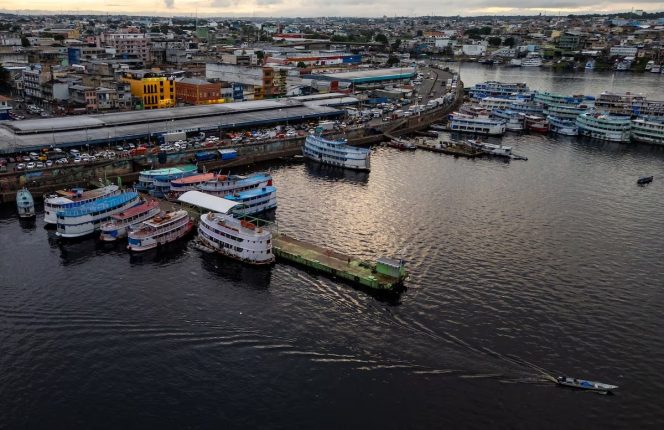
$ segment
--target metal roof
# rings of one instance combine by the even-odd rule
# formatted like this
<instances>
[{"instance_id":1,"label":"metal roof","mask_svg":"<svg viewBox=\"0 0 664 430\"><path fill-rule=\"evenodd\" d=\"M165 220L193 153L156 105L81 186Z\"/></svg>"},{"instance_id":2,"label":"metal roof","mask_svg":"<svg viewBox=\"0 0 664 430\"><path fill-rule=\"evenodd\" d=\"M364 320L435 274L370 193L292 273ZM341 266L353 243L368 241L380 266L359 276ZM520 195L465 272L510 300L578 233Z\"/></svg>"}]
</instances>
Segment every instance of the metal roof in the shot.
<instances>
[{"instance_id":1,"label":"metal roof","mask_svg":"<svg viewBox=\"0 0 664 430\"><path fill-rule=\"evenodd\" d=\"M187 191L178 198L178 201L192 205L200 208L209 210L213 212L227 214L234 207L239 205L238 203L224 198L215 196L198 191Z\"/></svg>"},{"instance_id":2,"label":"metal roof","mask_svg":"<svg viewBox=\"0 0 664 430\"><path fill-rule=\"evenodd\" d=\"M409 78L415 75L417 69L410 67L403 67L399 68L371 69L347 72L309 75L309 78L318 79L345 81L357 83L372 82L380 81L384 80L403 79Z\"/></svg>"}]
</instances>

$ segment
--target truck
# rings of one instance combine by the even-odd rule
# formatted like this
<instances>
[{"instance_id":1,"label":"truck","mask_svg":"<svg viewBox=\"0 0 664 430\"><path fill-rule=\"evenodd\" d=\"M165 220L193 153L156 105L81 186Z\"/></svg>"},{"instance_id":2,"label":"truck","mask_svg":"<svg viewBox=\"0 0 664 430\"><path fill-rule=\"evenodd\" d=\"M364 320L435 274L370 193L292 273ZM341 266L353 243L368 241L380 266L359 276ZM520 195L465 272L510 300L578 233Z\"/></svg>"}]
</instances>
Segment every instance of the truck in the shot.
<instances>
[{"instance_id":1,"label":"truck","mask_svg":"<svg viewBox=\"0 0 664 430\"><path fill-rule=\"evenodd\" d=\"M323 130L330 130L334 129L335 123L334 121L321 121L318 123L318 127L319 127Z\"/></svg>"},{"instance_id":2,"label":"truck","mask_svg":"<svg viewBox=\"0 0 664 430\"><path fill-rule=\"evenodd\" d=\"M167 132L169 133L164 133L159 135L158 138L158 142L161 146L163 144L175 142L181 140L185 140L187 139L186 132Z\"/></svg>"}]
</instances>

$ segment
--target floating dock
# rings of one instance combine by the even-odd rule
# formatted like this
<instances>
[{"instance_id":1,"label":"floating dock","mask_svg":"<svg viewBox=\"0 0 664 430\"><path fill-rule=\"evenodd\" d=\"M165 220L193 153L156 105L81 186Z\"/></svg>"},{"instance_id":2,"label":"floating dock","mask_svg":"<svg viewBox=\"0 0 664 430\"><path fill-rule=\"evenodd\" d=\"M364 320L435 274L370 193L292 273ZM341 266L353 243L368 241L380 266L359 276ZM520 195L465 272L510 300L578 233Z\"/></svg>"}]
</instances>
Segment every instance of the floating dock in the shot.
<instances>
[{"instance_id":1,"label":"floating dock","mask_svg":"<svg viewBox=\"0 0 664 430\"><path fill-rule=\"evenodd\" d=\"M423 142L417 139L416 145L418 149L450 155L472 158L480 157L486 155L481 151L475 150L463 145L456 144L448 142L442 143L435 143L435 144Z\"/></svg>"},{"instance_id":2,"label":"floating dock","mask_svg":"<svg viewBox=\"0 0 664 430\"><path fill-rule=\"evenodd\" d=\"M375 262L365 261L292 238L283 234L274 234L273 239L273 252L277 258L301 265L369 288L389 291L397 289L403 282L407 275L403 260L398 260L387 258L380 258Z\"/></svg>"}]
</instances>

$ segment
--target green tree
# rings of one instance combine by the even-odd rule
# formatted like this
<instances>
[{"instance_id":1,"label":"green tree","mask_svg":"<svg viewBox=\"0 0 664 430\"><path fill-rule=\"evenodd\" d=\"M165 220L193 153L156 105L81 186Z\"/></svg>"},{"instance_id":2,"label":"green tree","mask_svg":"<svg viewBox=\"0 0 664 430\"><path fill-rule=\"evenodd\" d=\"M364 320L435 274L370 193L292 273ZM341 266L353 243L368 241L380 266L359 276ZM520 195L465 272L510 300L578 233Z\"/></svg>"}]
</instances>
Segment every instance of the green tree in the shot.
<instances>
[{"instance_id":1,"label":"green tree","mask_svg":"<svg viewBox=\"0 0 664 430\"><path fill-rule=\"evenodd\" d=\"M297 63L297 67L300 68L306 68L306 64L304 62L300 61Z\"/></svg>"},{"instance_id":2,"label":"green tree","mask_svg":"<svg viewBox=\"0 0 664 430\"><path fill-rule=\"evenodd\" d=\"M375 41L382 44L387 44L388 42L388 41L387 37L383 34L379 34L375 36Z\"/></svg>"},{"instance_id":3,"label":"green tree","mask_svg":"<svg viewBox=\"0 0 664 430\"><path fill-rule=\"evenodd\" d=\"M396 40L391 46L393 50L398 50L402 42L401 39L396 39Z\"/></svg>"},{"instance_id":4,"label":"green tree","mask_svg":"<svg viewBox=\"0 0 664 430\"><path fill-rule=\"evenodd\" d=\"M64 35L60 34L56 34L52 37L57 41L64 41L65 39Z\"/></svg>"},{"instance_id":5,"label":"green tree","mask_svg":"<svg viewBox=\"0 0 664 430\"><path fill-rule=\"evenodd\" d=\"M390 56L386 62L387 66L393 66L399 63L401 61L395 56Z\"/></svg>"},{"instance_id":6,"label":"green tree","mask_svg":"<svg viewBox=\"0 0 664 430\"><path fill-rule=\"evenodd\" d=\"M21 43L23 47L29 47L31 46L29 41L26 36L21 36Z\"/></svg>"},{"instance_id":7,"label":"green tree","mask_svg":"<svg viewBox=\"0 0 664 430\"><path fill-rule=\"evenodd\" d=\"M489 37L488 40L489 45L493 47L498 47L501 45L502 41L500 37L495 37Z\"/></svg>"},{"instance_id":8,"label":"green tree","mask_svg":"<svg viewBox=\"0 0 664 430\"><path fill-rule=\"evenodd\" d=\"M504 44L505 45L510 47L514 47L516 45L516 41L514 37L510 36L505 39Z\"/></svg>"}]
</instances>

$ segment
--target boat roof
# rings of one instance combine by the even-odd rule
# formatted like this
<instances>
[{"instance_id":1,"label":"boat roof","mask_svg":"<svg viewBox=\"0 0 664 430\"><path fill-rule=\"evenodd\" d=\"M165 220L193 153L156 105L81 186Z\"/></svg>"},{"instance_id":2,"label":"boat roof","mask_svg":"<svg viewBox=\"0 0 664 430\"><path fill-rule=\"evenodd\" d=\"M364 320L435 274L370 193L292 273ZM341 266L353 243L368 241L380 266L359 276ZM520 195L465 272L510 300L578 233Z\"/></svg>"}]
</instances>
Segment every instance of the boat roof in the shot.
<instances>
[{"instance_id":1,"label":"boat roof","mask_svg":"<svg viewBox=\"0 0 664 430\"><path fill-rule=\"evenodd\" d=\"M178 198L178 201L215 212L226 214L234 207L238 205L238 203L224 198L215 196L198 191L187 191Z\"/></svg>"},{"instance_id":2,"label":"boat roof","mask_svg":"<svg viewBox=\"0 0 664 430\"><path fill-rule=\"evenodd\" d=\"M168 212L164 214L157 215L149 220L144 221L143 225L148 225L154 228L157 228L164 224L176 221L186 216L188 216L188 212L184 210L177 210L172 212Z\"/></svg>"},{"instance_id":3,"label":"boat roof","mask_svg":"<svg viewBox=\"0 0 664 430\"><path fill-rule=\"evenodd\" d=\"M191 165L185 165L181 166L177 166L175 167L158 169L142 171L139 173L142 175L148 175L152 176L163 175L168 175L186 172L189 172L197 170L197 166Z\"/></svg>"},{"instance_id":4,"label":"boat roof","mask_svg":"<svg viewBox=\"0 0 664 430\"><path fill-rule=\"evenodd\" d=\"M80 216L99 211L119 206L139 196L136 192L127 192L118 195L99 199L95 201L87 203L77 207L72 208L68 208L58 212L58 214L62 214L66 217L71 217Z\"/></svg>"},{"instance_id":5,"label":"boat roof","mask_svg":"<svg viewBox=\"0 0 664 430\"><path fill-rule=\"evenodd\" d=\"M155 200L148 201L128 209L122 212L112 215L113 218L118 219L130 218L131 217L147 211L152 208L158 206L158 202Z\"/></svg>"},{"instance_id":6,"label":"boat roof","mask_svg":"<svg viewBox=\"0 0 664 430\"><path fill-rule=\"evenodd\" d=\"M172 183L177 184L188 184L211 180L215 178L215 173L204 173L202 174L194 175L173 180Z\"/></svg>"},{"instance_id":7,"label":"boat roof","mask_svg":"<svg viewBox=\"0 0 664 430\"><path fill-rule=\"evenodd\" d=\"M230 194L224 197L224 199L235 200L242 200L253 197L257 196L271 193L276 192L276 187L271 186L267 186L262 188L257 188L240 192L234 194Z\"/></svg>"}]
</instances>

